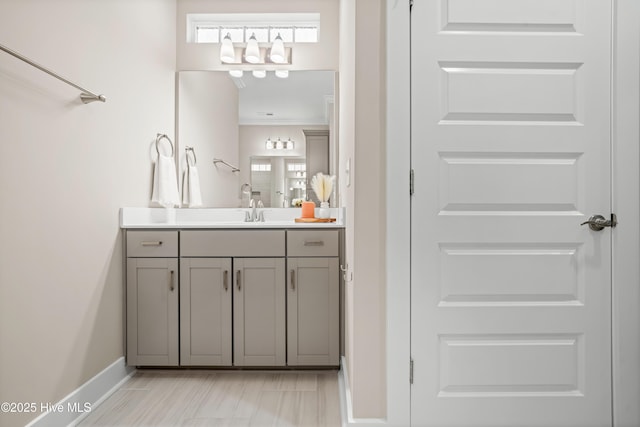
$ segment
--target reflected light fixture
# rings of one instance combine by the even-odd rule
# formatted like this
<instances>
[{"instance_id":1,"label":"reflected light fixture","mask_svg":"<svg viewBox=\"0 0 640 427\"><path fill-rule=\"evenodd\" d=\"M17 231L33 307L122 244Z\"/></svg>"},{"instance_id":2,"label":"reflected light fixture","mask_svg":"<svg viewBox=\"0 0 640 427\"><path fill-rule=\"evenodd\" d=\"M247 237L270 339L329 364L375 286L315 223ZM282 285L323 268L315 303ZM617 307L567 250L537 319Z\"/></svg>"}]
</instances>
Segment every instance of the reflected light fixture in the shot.
<instances>
[{"instance_id":1,"label":"reflected light fixture","mask_svg":"<svg viewBox=\"0 0 640 427\"><path fill-rule=\"evenodd\" d=\"M289 70L283 70L279 69L275 71L275 75L279 78L287 78L289 74Z\"/></svg>"},{"instance_id":2,"label":"reflected light fixture","mask_svg":"<svg viewBox=\"0 0 640 427\"><path fill-rule=\"evenodd\" d=\"M243 70L230 70L229 73L232 77L239 78L241 78L243 75Z\"/></svg>"},{"instance_id":3,"label":"reflected light fixture","mask_svg":"<svg viewBox=\"0 0 640 427\"><path fill-rule=\"evenodd\" d=\"M227 33L222 42L220 50L220 58L221 62L226 63L233 63L235 60L235 50L229 33Z\"/></svg>"},{"instance_id":4,"label":"reflected light fixture","mask_svg":"<svg viewBox=\"0 0 640 427\"><path fill-rule=\"evenodd\" d=\"M250 63L254 64L260 62L260 52L257 40L254 32L247 42L247 46L245 50L245 60Z\"/></svg>"},{"instance_id":5,"label":"reflected light fixture","mask_svg":"<svg viewBox=\"0 0 640 427\"><path fill-rule=\"evenodd\" d=\"M253 70L252 73L255 78L262 78L266 77L266 70Z\"/></svg>"},{"instance_id":6,"label":"reflected light fixture","mask_svg":"<svg viewBox=\"0 0 640 427\"><path fill-rule=\"evenodd\" d=\"M278 33L272 44L270 56L272 62L281 64L286 62L285 50L283 41L280 33Z\"/></svg>"},{"instance_id":7,"label":"reflected light fixture","mask_svg":"<svg viewBox=\"0 0 640 427\"><path fill-rule=\"evenodd\" d=\"M265 143L265 148L268 150L294 150L294 141L289 138L285 142L281 138L277 138L277 140L273 140L269 137Z\"/></svg>"}]
</instances>

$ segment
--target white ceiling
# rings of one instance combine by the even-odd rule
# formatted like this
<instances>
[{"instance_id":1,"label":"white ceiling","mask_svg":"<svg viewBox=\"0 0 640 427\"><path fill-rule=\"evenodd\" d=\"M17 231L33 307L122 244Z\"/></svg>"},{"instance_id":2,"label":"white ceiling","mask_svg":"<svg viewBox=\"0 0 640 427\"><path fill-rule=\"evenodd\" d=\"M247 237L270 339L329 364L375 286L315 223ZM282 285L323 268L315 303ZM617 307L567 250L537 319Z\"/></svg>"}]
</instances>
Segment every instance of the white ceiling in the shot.
<instances>
[{"instance_id":1,"label":"white ceiling","mask_svg":"<svg viewBox=\"0 0 640 427\"><path fill-rule=\"evenodd\" d=\"M333 102L334 86L334 71L290 71L288 78L277 78L273 72L267 72L267 77L260 79L254 78L250 72L245 72L243 77L234 80L239 89L239 124L244 125L315 125L328 124L327 107L328 101Z\"/></svg>"}]
</instances>

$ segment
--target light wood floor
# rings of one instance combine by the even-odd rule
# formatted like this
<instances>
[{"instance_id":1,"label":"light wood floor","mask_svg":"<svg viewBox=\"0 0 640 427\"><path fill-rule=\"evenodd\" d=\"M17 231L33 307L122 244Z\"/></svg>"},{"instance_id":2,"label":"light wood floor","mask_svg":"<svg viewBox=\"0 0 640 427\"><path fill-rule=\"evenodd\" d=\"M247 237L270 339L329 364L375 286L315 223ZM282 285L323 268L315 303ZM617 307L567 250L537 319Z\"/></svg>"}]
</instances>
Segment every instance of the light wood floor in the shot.
<instances>
[{"instance_id":1,"label":"light wood floor","mask_svg":"<svg viewBox=\"0 0 640 427\"><path fill-rule=\"evenodd\" d=\"M337 371L298 372L294 371L269 372L257 371L216 371L138 370L137 373L78 425L83 426L191 426L252 426L339 427L341 423Z\"/></svg>"}]
</instances>

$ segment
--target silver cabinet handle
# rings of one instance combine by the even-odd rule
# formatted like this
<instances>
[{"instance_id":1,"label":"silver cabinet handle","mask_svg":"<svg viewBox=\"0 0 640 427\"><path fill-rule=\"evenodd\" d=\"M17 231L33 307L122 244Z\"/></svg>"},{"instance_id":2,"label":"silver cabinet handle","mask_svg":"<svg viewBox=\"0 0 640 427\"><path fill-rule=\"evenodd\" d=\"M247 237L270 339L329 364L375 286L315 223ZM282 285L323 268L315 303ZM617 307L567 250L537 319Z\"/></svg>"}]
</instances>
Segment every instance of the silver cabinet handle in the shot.
<instances>
[{"instance_id":1,"label":"silver cabinet handle","mask_svg":"<svg viewBox=\"0 0 640 427\"><path fill-rule=\"evenodd\" d=\"M238 269L236 278L237 288L239 292L241 289L241 271L239 270Z\"/></svg>"},{"instance_id":2,"label":"silver cabinet handle","mask_svg":"<svg viewBox=\"0 0 640 427\"><path fill-rule=\"evenodd\" d=\"M223 277L223 286L225 291L228 291L228 270L224 270Z\"/></svg>"},{"instance_id":3,"label":"silver cabinet handle","mask_svg":"<svg viewBox=\"0 0 640 427\"><path fill-rule=\"evenodd\" d=\"M170 270L169 287L172 292L174 291L174 270Z\"/></svg>"},{"instance_id":4,"label":"silver cabinet handle","mask_svg":"<svg viewBox=\"0 0 640 427\"><path fill-rule=\"evenodd\" d=\"M295 270L292 269L290 273L291 289L294 290L295 290Z\"/></svg>"},{"instance_id":5,"label":"silver cabinet handle","mask_svg":"<svg viewBox=\"0 0 640 427\"><path fill-rule=\"evenodd\" d=\"M304 244L304 246L324 246L324 242L322 241L305 241Z\"/></svg>"},{"instance_id":6,"label":"silver cabinet handle","mask_svg":"<svg viewBox=\"0 0 640 427\"><path fill-rule=\"evenodd\" d=\"M142 241L141 244L143 246L160 246L164 243L161 241Z\"/></svg>"}]
</instances>

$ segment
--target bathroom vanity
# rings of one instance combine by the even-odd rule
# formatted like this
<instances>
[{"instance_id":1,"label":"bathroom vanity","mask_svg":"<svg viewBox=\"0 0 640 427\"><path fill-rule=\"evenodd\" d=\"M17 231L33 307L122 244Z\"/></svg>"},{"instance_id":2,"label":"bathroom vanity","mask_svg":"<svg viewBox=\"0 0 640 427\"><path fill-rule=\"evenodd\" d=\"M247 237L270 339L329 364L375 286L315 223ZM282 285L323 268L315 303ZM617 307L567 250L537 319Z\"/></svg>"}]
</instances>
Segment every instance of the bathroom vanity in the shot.
<instances>
[{"instance_id":1,"label":"bathroom vanity","mask_svg":"<svg viewBox=\"0 0 640 427\"><path fill-rule=\"evenodd\" d=\"M339 365L341 334L341 281L340 267L343 251L343 210L332 210L336 223L295 223L299 209L264 209L264 222L245 221L246 209L166 209L122 208L120 225L125 231L127 364L135 366L267 367L326 367Z\"/></svg>"}]
</instances>

